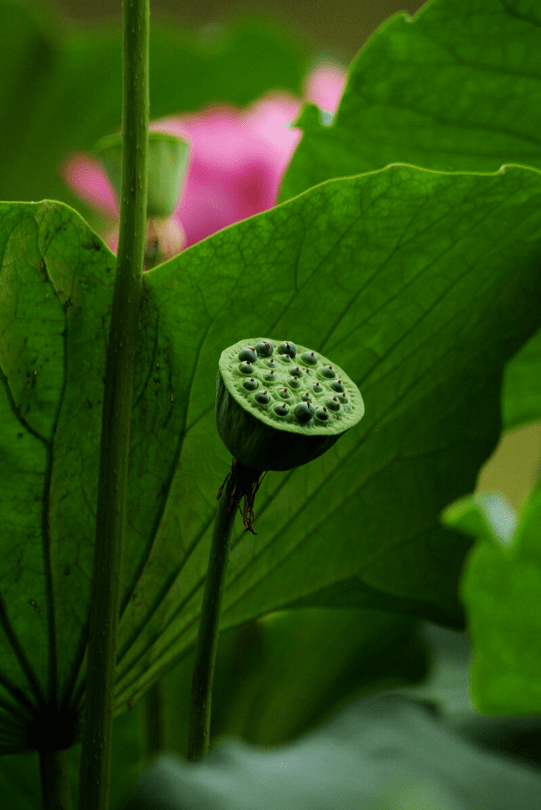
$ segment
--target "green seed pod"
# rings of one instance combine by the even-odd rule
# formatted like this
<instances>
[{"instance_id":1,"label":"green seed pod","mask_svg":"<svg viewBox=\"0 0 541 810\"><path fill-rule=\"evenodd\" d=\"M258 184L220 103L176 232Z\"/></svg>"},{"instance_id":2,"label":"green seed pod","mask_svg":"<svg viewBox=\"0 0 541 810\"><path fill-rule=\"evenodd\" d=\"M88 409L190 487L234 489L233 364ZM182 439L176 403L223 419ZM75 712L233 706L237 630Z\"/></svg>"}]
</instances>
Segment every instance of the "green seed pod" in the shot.
<instances>
[{"instance_id":1,"label":"green seed pod","mask_svg":"<svg viewBox=\"0 0 541 810\"><path fill-rule=\"evenodd\" d=\"M317 361L318 363L317 357L314 352L306 352L302 354L302 361L308 365L317 365Z\"/></svg>"},{"instance_id":2,"label":"green seed pod","mask_svg":"<svg viewBox=\"0 0 541 810\"><path fill-rule=\"evenodd\" d=\"M257 352L255 347L248 346L244 348L240 351L238 356L240 361L245 361L251 363L257 360Z\"/></svg>"},{"instance_id":3,"label":"green seed pod","mask_svg":"<svg viewBox=\"0 0 541 810\"><path fill-rule=\"evenodd\" d=\"M266 357L270 357L273 353L274 348L271 341L261 341L256 343L255 347L259 356Z\"/></svg>"},{"instance_id":4,"label":"green seed pod","mask_svg":"<svg viewBox=\"0 0 541 810\"><path fill-rule=\"evenodd\" d=\"M340 404L336 396L334 396L334 397L326 399L325 402L325 406L333 411L338 411L340 408Z\"/></svg>"},{"instance_id":5,"label":"green seed pod","mask_svg":"<svg viewBox=\"0 0 541 810\"><path fill-rule=\"evenodd\" d=\"M332 382L330 385L333 390L337 392L343 392L344 390L344 386L341 379Z\"/></svg>"},{"instance_id":6,"label":"green seed pod","mask_svg":"<svg viewBox=\"0 0 541 810\"><path fill-rule=\"evenodd\" d=\"M297 353L297 348L295 344L289 341L284 341L279 344L278 349L278 353L284 355L288 355L292 358L295 358Z\"/></svg>"},{"instance_id":7,"label":"green seed pod","mask_svg":"<svg viewBox=\"0 0 541 810\"><path fill-rule=\"evenodd\" d=\"M315 412L315 409L309 400L305 401L301 401L295 408L294 413L298 420L302 423L309 422L307 421L311 420Z\"/></svg>"},{"instance_id":8,"label":"green seed pod","mask_svg":"<svg viewBox=\"0 0 541 810\"><path fill-rule=\"evenodd\" d=\"M298 370L303 373L302 388L297 369L277 362L277 369L272 369L277 385L267 390L265 376L269 371L254 361L252 374L248 380L239 365L239 353L242 349L255 347L259 357L270 357L275 346L292 345L291 341L273 341L263 338L240 341L222 352L217 380L216 417L219 434L233 456L247 466L257 470L289 470L315 459L335 443L340 436L359 421L365 412L361 394L343 370L315 351L316 364ZM331 367L335 375L340 377L348 391L348 397L339 399L322 371ZM315 392L323 396L316 409L310 400L310 392L313 386ZM305 347L296 346L299 356L313 353ZM277 353L277 359L283 360L289 355ZM310 379L306 379L306 372L311 370ZM249 388L255 384L262 390ZM319 382L313 381L316 374Z\"/></svg>"}]
</instances>

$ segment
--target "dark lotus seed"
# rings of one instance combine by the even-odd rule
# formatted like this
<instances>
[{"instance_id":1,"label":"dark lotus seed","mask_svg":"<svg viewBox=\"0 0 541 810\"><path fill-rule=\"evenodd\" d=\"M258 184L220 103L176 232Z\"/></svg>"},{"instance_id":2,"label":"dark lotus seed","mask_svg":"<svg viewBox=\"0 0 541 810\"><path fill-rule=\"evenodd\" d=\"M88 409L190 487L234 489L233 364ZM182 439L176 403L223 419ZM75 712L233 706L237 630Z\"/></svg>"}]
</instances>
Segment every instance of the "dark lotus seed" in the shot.
<instances>
[{"instance_id":1,"label":"dark lotus seed","mask_svg":"<svg viewBox=\"0 0 541 810\"><path fill-rule=\"evenodd\" d=\"M315 415L319 420L324 421L328 420L329 416L328 409L325 407L316 408Z\"/></svg>"},{"instance_id":2,"label":"dark lotus seed","mask_svg":"<svg viewBox=\"0 0 541 810\"><path fill-rule=\"evenodd\" d=\"M295 344L288 341L286 341L279 344L278 351L281 354L286 355L290 355L293 359L296 355L297 350Z\"/></svg>"},{"instance_id":3,"label":"dark lotus seed","mask_svg":"<svg viewBox=\"0 0 541 810\"><path fill-rule=\"evenodd\" d=\"M258 387L258 382L253 377L249 379L244 381L243 386L246 390L251 390L249 391L256 390Z\"/></svg>"},{"instance_id":4,"label":"dark lotus seed","mask_svg":"<svg viewBox=\"0 0 541 810\"><path fill-rule=\"evenodd\" d=\"M239 353L239 360L244 361L250 362L254 362L257 358L257 353L255 347L248 346L242 349Z\"/></svg>"},{"instance_id":5,"label":"dark lotus seed","mask_svg":"<svg viewBox=\"0 0 541 810\"><path fill-rule=\"evenodd\" d=\"M311 394L310 396L309 392L306 392L301 395L301 400L310 402L311 400Z\"/></svg>"},{"instance_id":6,"label":"dark lotus seed","mask_svg":"<svg viewBox=\"0 0 541 810\"><path fill-rule=\"evenodd\" d=\"M326 399L325 404L328 408L334 411L338 411L340 407L340 404L337 398L338 397L334 397Z\"/></svg>"},{"instance_id":7,"label":"dark lotus seed","mask_svg":"<svg viewBox=\"0 0 541 810\"><path fill-rule=\"evenodd\" d=\"M274 409L275 413L279 416L284 416L288 414L289 410L288 406L285 402L280 404L275 405Z\"/></svg>"},{"instance_id":8,"label":"dark lotus seed","mask_svg":"<svg viewBox=\"0 0 541 810\"><path fill-rule=\"evenodd\" d=\"M276 368L276 363L274 359L270 359L270 360L265 361L265 365L270 368Z\"/></svg>"},{"instance_id":9,"label":"dark lotus seed","mask_svg":"<svg viewBox=\"0 0 541 810\"><path fill-rule=\"evenodd\" d=\"M347 393L340 393L338 396L338 398L339 402L343 403L347 403L348 402L348 398L346 394Z\"/></svg>"},{"instance_id":10,"label":"dark lotus seed","mask_svg":"<svg viewBox=\"0 0 541 810\"><path fill-rule=\"evenodd\" d=\"M318 361L316 356L314 352L305 352L302 356L303 361L307 364L310 365L316 365Z\"/></svg>"},{"instance_id":11,"label":"dark lotus seed","mask_svg":"<svg viewBox=\"0 0 541 810\"><path fill-rule=\"evenodd\" d=\"M256 343L256 349L258 354L264 357L270 357L273 353L273 344L268 341L263 342Z\"/></svg>"},{"instance_id":12,"label":"dark lotus seed","mask_svg":"<svg viewBox=\"0 0 541 810\"><path fill-rule=\"evenodd\" d=\"M291 363L292 361L290 355L282 355L280 359L285 363Z\"/></svg>"},{"instance_id":13,"label":"dark lotus seed","mask_svg":"<svg viewBox=\"0 0 541 810\"><path fill-rule=\"evenodd\" d=\"M288 370L291 375L301 378L303 374L303 372L301 368L297 366Z\"/></svg>"},{"instance_id":14,"label":"dark lotus seed","mask_svg":"<svg viewBox=\"0 0 541 810\"><path fill-rule=\"evenodd\" d=\"M278 392L281 398L286 399L290 398L291 396L291 392L286 388L280 388Z\"/></svg>"},{"instance_id":15,"label":"dark lotus seed","mask_svg":"<svg viewBox=\"0 0 541 810\"><path fill-rule=\"evenodd\" d=\"M329 378L333 378L336 376L336 372L334 370L332 366L326 366L322 368L321 372L325 377Z\"/></svg>"},{"instance_id":16,"label":"dark lotus seed","mask_svg":"<svg viewBox=\"0 0 541 810\"><path fill-rule=\"evenodd\" d=\"M261 404L266 404L270 401L270 397L269 392L265 390L256 395L256 400Z\"/></svg>"},{"instance_id":17,"label":"dark lotus seed","mask_svg":"<svg viewBox=\"0 0 541 810\"><path fill-rule=\"evenodd\" d=\"M252 365L248 362L244 362L239 365L239 370L244 374L253 374L254 369Z\"/></svg>"},{"instance_id":18,"label":"dark lotus seed","mask_svg":"<svg viewBox=\"0 0 541 810\"><path fill-rule=\"evenodd\" d=\"M277 378L274 371L271 370L271 371L264 375L264 379L269 382L272 383L277 381Z\"/></svg>"},{"instance_id":19,"label":"dark lotus seed","mask_svg":"<svg viewBox=\"0 0 541 810\"><path fill-rule=\"evenodd\" d=\"M292 388L297 389L300 387L300 382L297 376L294 376L289 382L289 386Z\"/></svg>"},{"instance_id":20,"label":"dark lotus seed","mask_svg":"<svg viewBox=\"0 0 541 810\"><path fill-rule=\"evenodd\" d=\"M342 379L338 379L340 380L334 381L330 384L332 389L335 391L339 392L343 392L344 390L344 386L341 380Z\"/></svg>"},{"instance_id":21,"label":"dark lotus seed","mask_svg":"<svg viewBox=\"0 0 541 810\"><path fill-rule=\"evenodd\" d=\"M323 389L319 382L315 382L312 387L314 392L316 393L320 393L324 390Z\"/></svg>"},{"instance_id":22,"label":"dark lotus seed","mask_svg":"<svg viewBox=\"0 0 541 810\"><path fill-rule=\"evenodd\" d=\"M295 408L294 414L301 423L307 422L311 419L315 412L315 408L312 406L310 402L300 402Z\"/></svg>"}]
</instances>

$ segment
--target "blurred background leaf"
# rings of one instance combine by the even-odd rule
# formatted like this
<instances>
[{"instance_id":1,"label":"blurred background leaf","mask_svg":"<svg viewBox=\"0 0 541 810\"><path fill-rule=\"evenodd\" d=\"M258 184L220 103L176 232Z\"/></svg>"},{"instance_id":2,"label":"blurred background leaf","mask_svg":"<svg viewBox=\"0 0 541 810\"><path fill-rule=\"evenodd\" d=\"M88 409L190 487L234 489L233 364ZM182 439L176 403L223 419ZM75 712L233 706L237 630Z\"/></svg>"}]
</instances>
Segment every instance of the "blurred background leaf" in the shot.
<instances>
[{"instance_id":1,"label":"blurred background leaf","mask_svg":"<svg viewBox=\"0 0 541 810\"><path fill-rule=\"evenodd\" d=\"M58 199L81 209L82 205L60 178L62 161L72 152L90 149L100 137L120 128L121 108L121 32L118 23L80 27L69 22L48 3L29 4L16 0L0 0L0 200ZM246 18L203 32L190 31L176 21L153 21L151 28L150 115L154 119L177 112L197 110L213 102L247 105L268 90L280 88L299 94L310 55L301 37L276 21Z\"/></svg>"}]
</instances>

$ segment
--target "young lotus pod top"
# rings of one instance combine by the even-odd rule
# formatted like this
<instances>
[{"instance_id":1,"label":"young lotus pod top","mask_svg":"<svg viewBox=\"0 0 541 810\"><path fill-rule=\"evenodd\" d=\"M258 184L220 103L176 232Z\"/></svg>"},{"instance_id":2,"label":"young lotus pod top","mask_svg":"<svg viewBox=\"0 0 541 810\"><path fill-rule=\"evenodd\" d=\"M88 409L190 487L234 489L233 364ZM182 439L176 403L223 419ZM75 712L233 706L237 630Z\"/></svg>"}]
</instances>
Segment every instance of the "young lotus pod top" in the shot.
<instances>
[{"instance_id":1,"label":"young lotus pod top","mask_svg":"<svg viewBox=\"0 0 541 810\"><path fill-rule=\"evenodd\" d=\"M266 338L242 340L223 351L220 358L217 382L216 416L218 432L233 456L247 466L257 470L288 470L311 461L323 453L344 433L361 419L364 413L364 403L358 388L342 369L317 352L295 344L291 341L279 341ZM268 358L275 353L278 358L285 355L309 358L309 367L294 367L277 361L270 372ZM257 358L241 356L248 346L257 353ZM340 394L336 389L336 377L340 380ZM300 386L300 375L307 383ZM250 367L248 381L246 365ZM292 347L294 354L285 347Z\"/></svg>"},{"instance_id":2,"label":"young lotus pod top","mask_svg":"<svg viewBox=\"0 0 541 810\"><path fill-rule=\"evenodd\" d=\"M158 132L148 132L148 185L147 218L167 218L174 214L184 182L188 165L189 147L188 142L179 136ZM119 201L121 192L121 159L122 137L119 133L102 138L95 146L94 149L102 163L115 190Z\"/></svg>"}]
</instances>

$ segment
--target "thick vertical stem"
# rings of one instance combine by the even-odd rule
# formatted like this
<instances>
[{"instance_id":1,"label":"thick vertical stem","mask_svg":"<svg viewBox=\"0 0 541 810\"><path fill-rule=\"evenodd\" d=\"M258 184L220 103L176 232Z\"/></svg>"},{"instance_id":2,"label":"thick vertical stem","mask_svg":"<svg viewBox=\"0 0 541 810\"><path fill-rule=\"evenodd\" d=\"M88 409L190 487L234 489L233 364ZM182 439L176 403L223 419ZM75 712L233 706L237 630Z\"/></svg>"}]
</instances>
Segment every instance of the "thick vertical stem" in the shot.
<instances>
[{"instance_id":1,"label":"thick vertical stem","mask_svg":"<svg viewBox=\"0 0 541 810\"><path fill-rule=\"evenodd\" d=\"M79 801L79 810L106 810L108 806L116 659L122 552L128 475L128 461L137 321L142 289L142 275L146 222L147 176L148 71L149 0L123 0L123 116L122 182L119 241L106 367L103 409L93 577L91 595L86 691L83 722Z\"/></svg>"},{"instance_id":2,"label":"thick vertical stem","mask_svg":"<svg viewBox=\"0 0 541 810\"><path fill-rule=\"evenodd\" d=\"M39 751L39 757L43 804L44 810L72 810L72 800L68 769L68 750L56 750L54 751Z\"/></svg>"},{"instance_id":3,"label":"thick vertical stem","mask_svg":"<svg viewBox=\"0 0 541 810\"><path fill-rule=\"evenodd\" d=\"M213 533L201 613L193 676L189 724L188 759L195 760L205 756L209 746L212 687L218 640L221 609L232 530L240 496L230 496L229 490L222 495L219 501Z\"/></svg>"}]
</instances>

